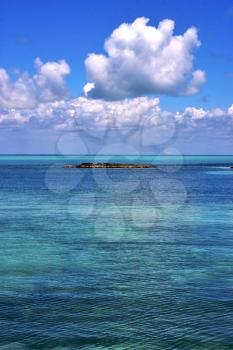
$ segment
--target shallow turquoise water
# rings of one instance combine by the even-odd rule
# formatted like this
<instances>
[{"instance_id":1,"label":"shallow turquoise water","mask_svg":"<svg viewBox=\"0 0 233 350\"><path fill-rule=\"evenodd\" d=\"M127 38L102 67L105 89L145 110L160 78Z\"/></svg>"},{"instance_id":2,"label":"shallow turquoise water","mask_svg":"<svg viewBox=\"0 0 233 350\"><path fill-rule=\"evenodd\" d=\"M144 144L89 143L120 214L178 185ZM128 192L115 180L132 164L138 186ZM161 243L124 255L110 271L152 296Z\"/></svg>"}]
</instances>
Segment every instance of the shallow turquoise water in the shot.
<instances>
[{"instance_id":1,"label":"shallow turquoise water","mask_svg":"<svg viewBox=\"0 0 233 350\"><path fill-rule=\"evenodd\" d=\"M0 156L0 218L1 222L0 271L0 349L58 349L127 349L164 350L211 349L224 350L233 348L233 172L227 166L233 163L233 156L214 157L210 156L175 157L147 156L141 157L101 156L97 159L93 156ZM161 165L156 169L63 169L62 164L74 162L93 161L136 161Z\"/></svg>"}]
</instances>

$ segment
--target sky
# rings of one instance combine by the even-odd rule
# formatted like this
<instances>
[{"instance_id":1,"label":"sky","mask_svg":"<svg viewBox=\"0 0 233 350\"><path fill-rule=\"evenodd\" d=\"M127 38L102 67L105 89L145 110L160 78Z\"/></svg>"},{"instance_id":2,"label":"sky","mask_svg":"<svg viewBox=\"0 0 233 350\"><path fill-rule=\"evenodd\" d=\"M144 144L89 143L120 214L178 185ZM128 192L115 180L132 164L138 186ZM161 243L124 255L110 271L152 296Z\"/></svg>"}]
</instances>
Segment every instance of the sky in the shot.
<instances>
[{"instance_id":1,"label":"sky","mask_svg":"<svg viewBox=\"0 0 233 350\"><path fill-rule=\"evenodd\" d=\"M215 1L208 0L186 1L181 0L95 1L63 0L57 1L43 0L39 2L2 0L0 18L0 153L32 154L36 153L79 154L108 153L171 154L233 154L233 143L231 139L233 128L233 2L229 0Z\"/></svg>"}]
</instances>

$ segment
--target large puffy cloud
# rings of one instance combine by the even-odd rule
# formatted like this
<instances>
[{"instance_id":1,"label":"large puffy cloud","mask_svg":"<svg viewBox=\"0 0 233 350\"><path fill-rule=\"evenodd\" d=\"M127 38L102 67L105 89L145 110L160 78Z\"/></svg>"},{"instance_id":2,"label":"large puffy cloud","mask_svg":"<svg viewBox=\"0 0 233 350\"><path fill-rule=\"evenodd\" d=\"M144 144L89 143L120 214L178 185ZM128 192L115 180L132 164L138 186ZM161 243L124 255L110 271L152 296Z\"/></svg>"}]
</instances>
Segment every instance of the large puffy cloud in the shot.
<instances>
[{"instance_id":1,"label":"large puffy cloud","mask_svg":"<svg viewBox=\"0 0 233 350\"><path fill-rule=\"evenodd\" d=\"M33 108L39 103L52 101L63 98L69 94L66 87L65 78L70 72L70 66L63 60L56 62L49 62L43 63L38 57L35 61L36 74L31 76L27 73L20 73L16 80L11 79L11 78L5 69L0 68L0 108Z\"/></svg>"},{"instance_id":2,"label":"large puffy cloud","mask_svg":"<svg viewBox=\"0 0 233 350\"><path fill-rule=\"evenodd\" d=\"M200 46L200 42L197 35L197 29L193 27L189 28L183 35L174 35L174 21L166 19L159 23L158 28L148 25L148 18L138 18L131 24L122 24L116 29L106 41L104 47L107 55L91 53L85 61L86 70L89 81L84 88L84 94L90 97L111 100L121 99L127 97L133 97L145 94L155 94L157 93L175 95L191 95L197 93L202 85L206 80L205 72L201 70L194 70L193 65L193 50Z\"/></svg>"}]
</instances>

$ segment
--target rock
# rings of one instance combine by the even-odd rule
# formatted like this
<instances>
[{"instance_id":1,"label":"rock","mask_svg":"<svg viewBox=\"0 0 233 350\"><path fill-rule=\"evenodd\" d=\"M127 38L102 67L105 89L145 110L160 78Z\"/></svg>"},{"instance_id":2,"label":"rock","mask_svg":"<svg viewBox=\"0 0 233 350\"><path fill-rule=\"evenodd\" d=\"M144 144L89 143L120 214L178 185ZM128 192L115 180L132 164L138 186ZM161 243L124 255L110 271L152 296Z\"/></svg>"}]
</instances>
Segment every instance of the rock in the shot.
<instances>
[{"instance_id":1,"label":"rock","mask_svg":"<svg viewBox=\"0 0 233 350\"><path fill-rule=\"evenodd\" d=\"M150 164L135 164L113 163L83 163L76 165L74 164L70 164L64 165L64 168L154 168L157 166Z\"/></svg>"}]
</instances>

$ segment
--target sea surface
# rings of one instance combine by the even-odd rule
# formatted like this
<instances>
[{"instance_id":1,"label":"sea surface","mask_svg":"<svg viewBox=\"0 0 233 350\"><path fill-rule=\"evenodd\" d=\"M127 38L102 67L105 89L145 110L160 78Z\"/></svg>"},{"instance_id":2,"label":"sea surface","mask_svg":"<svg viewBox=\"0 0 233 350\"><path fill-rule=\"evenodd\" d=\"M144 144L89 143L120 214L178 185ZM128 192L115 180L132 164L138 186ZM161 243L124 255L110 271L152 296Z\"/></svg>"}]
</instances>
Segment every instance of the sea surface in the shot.
<instances>
[{"instance_id":1,"label":"sea surface","mask_svg":"<svg viewBox=\"0 0 233 350\"><path fill-rule=\"evenodd\" d=\"M233 350L233 169L228 168L233 162L233 156L142 156L138 158L133 156L16 156L0 156L0 350L22 350L33 349L74 350L78 349L103 350L143 349L148 350ZM63 169L64 164L93 161L105 162L136 162L157 164L158 168L144 169Z\"/></svg>"}]
</instances>

